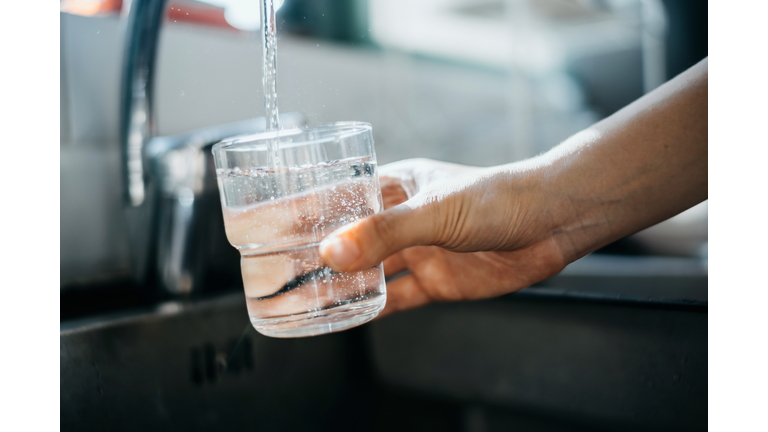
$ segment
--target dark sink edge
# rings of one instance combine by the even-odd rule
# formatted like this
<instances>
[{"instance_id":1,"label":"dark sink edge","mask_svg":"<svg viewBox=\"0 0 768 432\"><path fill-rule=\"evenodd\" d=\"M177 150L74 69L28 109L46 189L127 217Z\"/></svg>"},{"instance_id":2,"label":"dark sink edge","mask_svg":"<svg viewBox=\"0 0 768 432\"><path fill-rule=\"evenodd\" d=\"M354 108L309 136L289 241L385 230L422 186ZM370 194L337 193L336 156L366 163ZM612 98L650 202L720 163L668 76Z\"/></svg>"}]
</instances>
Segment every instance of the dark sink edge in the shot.
<instances>
[{"instance_id":1,"label":"dark sink edge","mask_svg":"<svg viewBox=\"0 0 768 432\"><path fill-rule=\"evenodd\" d=\"M633 296L634 295L616 294L612 295L597 293L575 291L568 289L552 287L538 287L534 286L522 290L502 297L508 300L513 300L517 297L547 300L561 300L565 299L570 301L581 302L600 303L647 308L664 309L687 310L703 312L707 312L708 302L694 299L685 299Z\"/></svg>"},{"instance_id":2,"label":"dark sink edge","mask_svg":"<svg viewBox=\"0 0 768 432\"><path fill-rule=\"evenodd\" d=\"M166 301L148 307L136 308L68 320L60 321L60 335L63 336L75 333L122 325L148 320L158 320L183 313L208 309L214 309L231 306L237 303L243 303L243 313L245 314L244 292L241 290L237 292L231 292L199 299L172 301Z\"/></svg>"}]
</instances>

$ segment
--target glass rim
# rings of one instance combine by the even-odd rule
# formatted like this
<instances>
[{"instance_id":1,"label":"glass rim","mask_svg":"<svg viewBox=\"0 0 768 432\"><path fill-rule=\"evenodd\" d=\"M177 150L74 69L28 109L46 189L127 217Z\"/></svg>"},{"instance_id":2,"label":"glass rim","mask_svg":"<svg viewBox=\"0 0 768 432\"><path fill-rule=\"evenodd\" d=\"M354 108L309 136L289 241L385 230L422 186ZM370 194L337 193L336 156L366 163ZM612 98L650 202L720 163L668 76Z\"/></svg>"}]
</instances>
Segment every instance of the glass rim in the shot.
<instances>
[{"instance_id":1,"label":"glass rim","mask_svg":"<svg viewBox=\"0 0 768 432\"><path fill-rule=\"evenodd\" d=\"M319 137L315 136L310 139L290 143L285 147L281 141L281 149L285 148L309 145L325 141L336 140L336 138L343 138L345 134L337 136L338 132L349 131L349 136L356 135L361 132L372 131L372 126L369 122L355 121L340 121L311 126L300 126L283 129L246 133L226 138L215 144L212 148L212 152L247 150L265 150L269 140L288 138L306 133L320 133Z\"/></svg>"}]
</instances>

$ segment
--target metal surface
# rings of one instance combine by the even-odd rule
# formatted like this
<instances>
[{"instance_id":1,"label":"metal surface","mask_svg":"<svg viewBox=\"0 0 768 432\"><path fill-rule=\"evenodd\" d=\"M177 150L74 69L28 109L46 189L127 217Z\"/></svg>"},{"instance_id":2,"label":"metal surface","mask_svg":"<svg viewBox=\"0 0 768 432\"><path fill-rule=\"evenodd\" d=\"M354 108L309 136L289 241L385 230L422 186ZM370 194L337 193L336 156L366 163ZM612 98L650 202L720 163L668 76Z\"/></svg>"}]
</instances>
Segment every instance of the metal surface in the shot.
<instances>
[{"instance_id":1,"label":"metal surface","mask_svg":"<svg viewBox=\"0 0 768 432\"><path fill-rule=\"evenodd\" d=\"M135 280L142 282L147 281L152 273L150 263L153 251L155 201L154 185L147 175L144 158L145 146L154 134L155 116L153 104L156 54L161 26L166 4L166 0L133 0L127 4L129 9L126 25L120 95L120 136L122 163L122 184L123 194L126 205L124 212L130 247L132 272Z\"/></svg>"},{"instance_id":2,"label":"metal surface","mask_svg":"<svg viewBox=\"0 0 768 432\"><path fill-rule=\"evenodd\" d=\"M159 35L166 4L166 0L133 0L128 3L129 9L125 39L121 93L121 143L123 148L124 168L124 194L130 205L137 207L142 205L146 198L146 176L143 158L144 147L154 133L155 122L153 104L156 55Z\"/></svg>"},{"instance_id":3,"label":"metal surface","mask_svg":"<svg viewBox=\"0 0 768 432\"><path fill-rule=\"evenodd\" d=\"M532 292L486 301L434 305L376 320L356 329L322 337L288 340L272 339L256 334L249 324L242 293L194 303L171 302L150 309L108 317L61 323L61 430L351 430L455 430L478 431L526 430L547 431L596 430L705 430L707 414L707 315L705 304L679 305L653 301L630 301L594 296L588 299Z\"/></svg>"},{"instance_id":4,"label":"metal surface","mask_svg":"<svg viewBox=\"0 0 768 432\"><path fill-rule=\"evenodd\" d=\"M166 5L166 0L134 0L130 2L125 39L121 95L121 139L123 159L123 185L126 204L125 214L130 241L134 279L144 284L155 279L164 295L185 296L201 291L203 286L230 285L232 277L239 275L239 259L236 251L228 245L224 231L210 146L226 137L266 129L263 118L210 127L174 136L155 137L155 112L153 100L154 91L156 54L160 29ZM280 117L285 126L305 124L303 115L290 113Z\"/></svg>"},{"instance_id":5,"label":"metal surface","mask_svg":"<svg viewBox=\"0 0 768 432\"><path fill-rule=\"evenodd\" d=\"M591 254L571 264L558 274L536 285L528 290L554 290L571 295L594 296L605 298L687 304L693 302L704 303L708 302L708 270L707 261L703 259L675 257L626 255Z\"/></svg>"},{"instance_id":6,"label":"metal surface","mask_svg":"<svg viewBox=\"0 0 768 432\"><path fill-rule=\"evenodd\" d=\"M375 322L369 327L375 368L383 382L389 385L478 404L539 413L544 416L599 430L665 430L674 431L707 430L707 321L706 306L672 307L648 302L644 304L577 300L548 296L513 296L504 299L460 304L438 304Z\"/></svg>"},{"instance_id":7,"label":"metal surface","mask_svg":"<svg viewBox=\"0 0 768 432\"><path fill-rule=\"evenodd\" d=\"M204 283L208 286L226 284L233 280L222 276L235 276L234 282L239 284L239 254L226 240L213 158L210 150L213 144L227 137L265 129L265 118L250 120L205 128L178 135L153 138L146 147L146 159L152 176L159 184L157 211L156 273L165 292L174 295L187 295L200 290ZM281 122L288 127L302 125L306 122L304 116L297 113L287 113L280 116Z\"/></svg>"},{"instance_id":8,"label":"metal surface","mask_svg":"<svg viewBox=\"0 0 768 432\"><path fill-rule=\"evenodd\" d=\"M346 361L345 335L295 340L277 340L258 335L249 324L242 294L194 304L168 303L153 311L96 323L83 323L73 329L62 331L60 339L61 395L61 430L240 430L254 428L261 430L298 430L300 425L314 424L320 426L332 424L336 419L347 381L347 374L356 369Z\"/></svg>"}]
</instances>

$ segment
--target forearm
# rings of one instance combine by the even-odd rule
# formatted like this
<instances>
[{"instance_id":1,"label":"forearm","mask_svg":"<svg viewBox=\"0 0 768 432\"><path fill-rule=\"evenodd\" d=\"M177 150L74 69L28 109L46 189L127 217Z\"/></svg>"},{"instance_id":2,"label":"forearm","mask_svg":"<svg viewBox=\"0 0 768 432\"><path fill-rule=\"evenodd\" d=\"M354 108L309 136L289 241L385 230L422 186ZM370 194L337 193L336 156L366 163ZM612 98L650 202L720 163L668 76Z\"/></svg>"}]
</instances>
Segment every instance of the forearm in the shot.
<instances>
[{"instance_id":1,"label":"forearm","mask_svg":"<svg viewBox=\"0 0 768 432\"><path fill-rule=\"evenodd\" d=\"M545 155L508 165L485 168L473 168L422 160L405 161L382 168L385 202L394 207L336 231L322 242L321 253L325 262L339 272L370 268L396 252L415 246L434 245L455 252L499 251L500 255L485 255L478 259L491 266L497 275L518 274L518 289L552 275L574 260L611 242L668 218L706 199L707 193L707 65L706 60L655 91L601 122L571 138Z\"/></svg>"},{"instance_id":2,"label":"forearm","mask_svg":"<svg viewBox=\"0 0 768 432\"><path fill-rule=\"evenodd\" d=\"M531 161L543 191L556 205L549 208L558 224L550 228L568 263L602 246L666 219L706 199L707 195L708 95L707 63L706 59L658 89L590 128L576 135L548 153Z\"/></svg>"}]
</instances>

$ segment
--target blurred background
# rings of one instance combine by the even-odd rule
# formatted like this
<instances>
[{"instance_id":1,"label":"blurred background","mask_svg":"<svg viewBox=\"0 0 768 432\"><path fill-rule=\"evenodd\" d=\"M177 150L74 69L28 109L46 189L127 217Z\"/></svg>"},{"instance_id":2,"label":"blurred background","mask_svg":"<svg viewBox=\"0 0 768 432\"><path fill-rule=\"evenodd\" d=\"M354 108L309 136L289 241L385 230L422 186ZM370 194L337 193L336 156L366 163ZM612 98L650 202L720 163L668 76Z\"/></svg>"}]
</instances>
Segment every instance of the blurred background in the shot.
<instances>
[{"instance_id":1,"label":"blurred background","mask_svg":"<svg viewBox=\"0 0 768 432\"><path fill-rule=\"evenodd\" d=\"M257 128L264 113L258 0L62 0L60 4L61 244L60 257L62 429L161 427L350 430L613 430L617 429L698 430L706 427L707 202L576 262L557 276L511 297L463 305L435 305L336 335L297 341L270 340L259 335L247 324L236 252L225 241L208 146L223 136ZM283 0L278 5L278 104L287 124L319 124L347 119L372 123L379 164L418 156L482 167L533 157L616 111L707 56L707 3L687 0ZM193 204L180 198L193 190Z\"/></svg>"}]
</instances>

